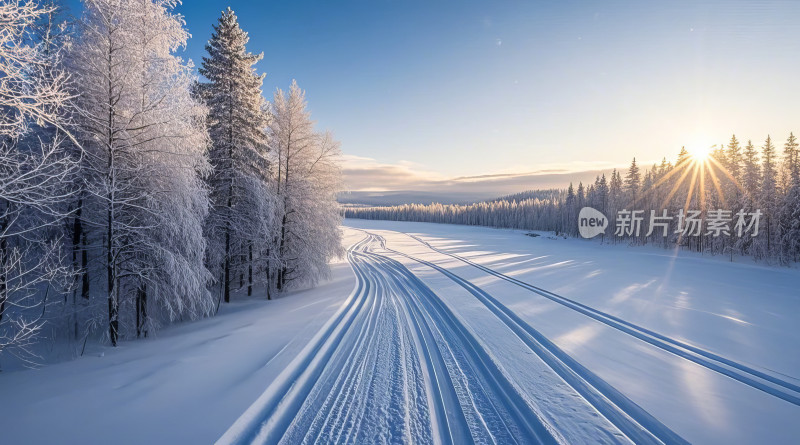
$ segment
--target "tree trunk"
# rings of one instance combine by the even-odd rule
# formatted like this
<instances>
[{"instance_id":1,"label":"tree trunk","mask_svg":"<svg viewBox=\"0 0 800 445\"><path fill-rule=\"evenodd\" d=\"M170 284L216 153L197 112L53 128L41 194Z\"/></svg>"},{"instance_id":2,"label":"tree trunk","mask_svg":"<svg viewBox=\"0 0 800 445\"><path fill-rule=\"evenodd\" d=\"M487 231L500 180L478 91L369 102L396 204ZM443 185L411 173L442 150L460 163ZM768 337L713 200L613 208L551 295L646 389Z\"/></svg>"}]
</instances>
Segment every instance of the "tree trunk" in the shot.
<instances>
[{"instance_id":1,"label":"tree trunk","mask_svg":"<svg viewBox=\"0 0 800 445\"><path fill-rule=\"evenodd\" d=\"M119 302L118 297L118 282L116 260L114 228L115 218L115 189L116 185L115 166L115 150L114 125L115 111L114 94L112 80L113 54L109 51L107 55L107 100L107 125L108 133L106 142L108 151L108 191L107 198L108 202L107 215L107 277L108 299L109 334L112 345L117 346L119 324L118 319Z\"/></svg>"},{"instance_id":2,"label":"tree trunk","mask_svg":"<svg viewBox=\"0 0 800 445\"><path fill-rule=\"evenodd\" d=\"M225 247L224 270L224 278L223 282L224 290L224 301L229 304L230 301L230 270L231 266L230 261L230 236L231 228L230 223L232 204L233 185L232 182L228 184L227 207L225 235ZM229 155L232 156L232 152L229 148Z\"/></svg>"},{"instance_id":3,"label":"tree trunk","mask_svg":"<svg viewBox=\"0 0 800 445\"><path fill-rule=\"evenodd\" d=\"M108 300L109 335L112 346L116 346L118 337L118 301L116 294L118 291L117 287L116 268L114 263L113 246L113 230L112 226L113 222L112 211L110 208L107 213L108 222L107 235L108 242L107 255L107 278Z\"/></svg>"},{"instance_id":4,"label":"tree trunk","mask_svg":"<svg viewBox=\"0 0 800 445\"><path fill-rule=\"evenodd\" d=\"M146 284L142 284L137 288L136 307L137 338L143 336L147 339L147 331L145 328L147 321L147 289Z\"/></svg>"},{"instance_id":5,"label":"tree trunk","mask_svg":"<svg viewBox=\"0 0 800 445\"><path fill-rule=\"evenodd\" d=\"M78 340L79 332L79 325L77 307L78 279L81 275L81 268L78 259L81 248L82 228L81 219L83 203L81 198L79 198L75 212L75 217L73 223L72 250L73 273L74 273L72 297L73 312L72 316L73 320L73 337Z\"/></svg>"},{"instance_id":6,"label":"tree trunk","mask_svg":"<svg viewBox=\"0 0 800 445\"><path fill-rule=\"evenodd\" d=\"M8 294L6 270L8 258L7 245L7 239L5 235L0 235L3 238L0 238L0 322L1 322L5 311ZM8 222L6 218L2 218L0 222L0 233L4 233L7 227ZM5 203L5 208L8 209L8 203Z\"/></svg>"},{"instance_id":7,"label":"tree trunk","mask_svg":"<svg viewBox=\"0 0 800 445\"><path fill-rule=\"evenodd\" d=\"M248 282L247 295L252 297L253 277L253 247L251 241L247 249L249 249L248 254L249 258L248 265Z\"/></svg>"},{"instance_id":8,"label":"tree trunk","mask_svg":"<svg viewBox=\"0 0 800 445\"><path fill-rule=\"evenodd\" d=\"M230 250L230 233L226 230L225 239L225 247L224 270L224 276L223 280L224 292L224 302L229 303L230 301L230 260L229 256Z\"/></svg>"},{"instance_id":9,"label":"tree trunk","mask_svg":"<svg viewBox=\"0 0 800 445\"><path fill-rule=\"evenodd\" d=\"M282 260L285 256L285 236L287 219L286 210L284 207L284 214L282 218L281 233L281 237L279 247L279 255ZM276 287L279 291L283 290L284 284L285 284L284 280L286 268L285 264L279 264L279 269L277 275Z\"/></svg>"},{"instance_id":10,"label":"tree trunk","mask_svg":"<svg viewBox=\"0 0 800 445\"><path fill-rule=\"evenodd\" d=\"M270 251L268 248L267 252L266 273L266 286L267 300L271 300L272 278L272 274L270 256Z\"/></svg>"},{"instance_id":11,"label":"tree trunk","mask_svg":"<svg viewBox=\"0 0 800 445\"><path fill-rule=\"evenodd\" d=\"M141 334L141 326L142 322L141 305L142 292L141 287L137 288L135 306L136 322L136 326L137 338L139 338Z\"/></svg>"},{"instance_id":12,"label":"tree trunk","mask_svg":"<svg viewBox=\"0 0 800 445\"><path fill-rule=\"evenodd\" d=\"M90 288L90 284L88 270L88 246L87 235L85 231L83 231L82 238L81 266L82 283L81 292L81 296L87 301L90 297L89 292Z\"/></svg>"},{"instance_id":13,"label":"tree trunk","mask_svg":"<svg viewBox=\"0 0 800 445\"><path fill-rule=\"evenodd\" d=\"M73 226L73 233L72 240L73 248L72 255L73 267L75 274L75 284L76 288L73 294L74 297L77 293L78 279L81 278L81 296L85 299L89 299L88 288L88 273L87 269L88 258L86 242L86 235L82 224L83 196L78 199Z\"/></svg>"},{"instance_id":14,"label":"tree trunk","mask_svg":"<svg viewBox=\"0 0 800 445\"><path fill-rule=\"evenodd\" d=\"M241 267L239 270L239 285L238 289L241 290L244 286L244 271ZM242 267L243 267L246 262L246 256L241 254L240 259L240 263Z\"/></svg>"}]
</instances>

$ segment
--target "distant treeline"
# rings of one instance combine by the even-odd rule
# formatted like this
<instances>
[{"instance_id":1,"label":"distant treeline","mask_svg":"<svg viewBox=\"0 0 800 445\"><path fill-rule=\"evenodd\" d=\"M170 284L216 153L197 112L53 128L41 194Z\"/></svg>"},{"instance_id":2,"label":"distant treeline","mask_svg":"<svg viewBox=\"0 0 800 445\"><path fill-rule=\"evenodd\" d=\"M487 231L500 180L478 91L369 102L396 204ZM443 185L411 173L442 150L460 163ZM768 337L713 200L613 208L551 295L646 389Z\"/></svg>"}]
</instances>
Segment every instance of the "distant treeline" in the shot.
<instances>
[{"instance_id":1,"label":"distant treeline","mask_svg":"<svg viewBox=\"0 0 800 445\"><path fill-rule=\"evenodd\" d=\"M566 197L567 190L563 189L546 189L542 190L530 190L514 194L504 196L486 201L489 202L497 202L501 201L516 202L520 202L533 199L546 200L546 199L553 200L558 200Z\"/></svg>"},{"instance_id":2,"label":"distant treeline","mask_svg":"<svg viewBox=\"0 0 800 445\"><path fill-rule=\"evenodd\" d=\"M608 216L610 223L604 241L659 245L667 248L677 246L695 251L729 255L744 255L773 262L788 263L800 260L800 164L797 139L790 133L780 153L769 136L759 148L749 141L743 146L734 135L726 146L715 146L708 157L691 156L685 149L681 150L674 164L664 159L643 172L634 159L624 176L615 169L609 178L599 175L592 184L571 185L565 190L538 190L504 197L497 200L464 205L408 205L344 209L346 218L445 223L546 231L572 236L578 236L578 212L585 206L593 207ZM613 236L619 223L618 214L622 211L641 210L644 227L638 235ZM665 227L647 235L651 212L660 217L665 210L671 219ZM715 236L708 232L708 220L717 218L728 228L729 235ZM687 233L687 219L678 215L691 215L694 210L704 223L698 232ZM759 227L756 237L754 225L740 237L737 233L738 215L744 215L748 224L757 218Z\"/></svg>"}]
</instances>

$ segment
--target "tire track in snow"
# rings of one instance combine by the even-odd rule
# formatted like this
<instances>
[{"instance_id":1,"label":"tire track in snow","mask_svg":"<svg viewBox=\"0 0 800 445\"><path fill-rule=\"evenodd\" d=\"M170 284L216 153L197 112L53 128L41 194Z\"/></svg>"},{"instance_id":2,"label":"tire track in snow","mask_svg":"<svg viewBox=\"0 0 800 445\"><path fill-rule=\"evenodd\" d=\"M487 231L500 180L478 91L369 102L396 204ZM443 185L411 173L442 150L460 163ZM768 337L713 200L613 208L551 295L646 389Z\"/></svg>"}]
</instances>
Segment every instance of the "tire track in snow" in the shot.
<instances>
[{"instance_id":1,"label":"tire track in snow","mask_svg":"<svg viewBox=\"0 0 800 445\"><path fill-rule=\"evenodd\" d=\"M384 260L366 252L367 244L376 240L368 237L348 249L348 257L357 278L356 288L343 306L300 354L220 439L217 443L366 443L411 442L452 444L483 443L556 443L556 437L525 402L466 328L433 292L406 269L387 266Z\"/></svg>"},{"instance_id":2,"label":"tire track in snow","mask_svg":"<svg viewBox=\"0 0 800 445\"><path fill-rule=\"evenodd\" d=\"M280 443L285 441L311 443L374 443L379 442L470 443L471 437L436 344L432 342L429 327L420 322L419 313L412 313L388 284L387 278L372 264L370 258L357 254L373 239L366 237L348 249L348 259L356 276L356 286L348 300L298 356L218 441L222 443Z\"/></svg>"},{"instance_id":3,"label":"tire track in snow","mask_svg":"<svg viewBox=\"0 0 800 445\"><path fill-rule=\"evenodd\" d=\"M477 286L442 267L432 263L386 247L384 239L378 235L371 234L380 239L383 249L427 266L441 273L471 293L507 326L538 356L583 397L590 404L629 438L636 443L687 443L686 441L620 392L579 363L489 294ZM396 261L384 256L389 261Z\"/></svg>"},{"instance_id":4,"label":"tire track in snow","mask_svg":"<svg viewBox=\"0 0 800 445\"><path fill-rule=\"evenodd\" d=\"M376 236L368 236L348 249L348 259L357 278L355 288L341 308L292 362L220 439L217 443L386 443L390 442L453 443L562 443L567 441L558 429L572 424L571 437L600 440L590 434L606 434L603 439L610 442L630 440L640 443L682 443L682 438L658 430L656 421L643 426L630 417L642 415L633 409L610 411L607 393L593 396L574 390L577 378L570 382L541 349L536 354L551 370L573 387L563 394L573 394L566 408L602 414L582 427L573 420L548 424L537 407L527 401L489 352L444 301L402 264L391 258L370 251L369 244L383 240ZM492 313L512 330L506 334L525 340L526 333L501 310L495 306ZM589 374L573 363L569 369L583 380ZM491 296L479 294L490 299L481 300L490 310ZM555 357L563 362L569 357Z\"/></svg>"},{"instance_id":5,"label":"tire track in snow","mask_svg":"<svg viewBox=\"0 0 800 445\"><path fill-rule=\"evenodd\" d=\"M434 251L461 261L478 269L540 295L584 315L663 350L726 376L749 386L798 406L800 406L800 385L787 381L703 349L669 337L570 299L514 278L452 253L445 252L416 236L405 232L401 232Z\"/></svg>"},{"instance_id":6,"label":"tire track in snow","mask_svg":"<svg viewBox=\"0 0 800 445\"><path fill-rule=\"evenodd\" d=\"M360 271L353 268L356 279L356 286L343 305L312 339L309 343L253 404L234 423L217 442L223 444L235 443L240 444L257 442L266 443L273 443L277 441L288 426L311 388L316 381L339 342L365 301L370 289L371 284ZM348 249L348 259L352 260L354 249L363 247L370 239L366 237Z\"/></svg>"},{"instance_id":7,"label":"tire track in snow","mask_svg":"<svg viewBox=\"0 0 800 445\"><path fill-rule=\"evenodd\" d=\"M469 388L475 390L468 399L462 395L462 403L472 403L475 398L479 398L478 409L490 439L497 443L554 443L558 441L556 432L543 423L539 415L531 409L474 336L436 294L412 273L398 262L381 255L369 252L365 254L383 265L381 272L391 278L397 287L409 293L409 303L417 307L418 312L430 318L429 323L441 331L447 347L456 349L460 354L457 365L459 370L469 370L464 373L473 379ZM477 425L472 424L473 434L480 434L475 431Z\"/></svg>"},{"instance_id":8,"label":"tire track in snow","mask_svg":"<svg viewBox=\"0 0 800 445\"><path fill-rule=\"evenodd\" d=\"M373 283L375 307L371 324L350 335L358 340L354 343L341 343L340 354L327 364L322 380L307 396L305 405L281 440L290 443L367 443L401 441L416 441L440 443L461 443L449 435L450 426L439 413L444 413L441 395L433 396L436 392L426 373L429 368L437 369L428 361L426 353L411 346L418 344L415 332L399 309L397 295L390 291L382 274L356 249L351 258L352 266ZM314 400L327 394L326 403L319 406ZM355 364L361 372L348 372ZM325 382L326 376L336 382Z\"/></svg>"},{"instance_id":9,"label":"tire track in snow","mask_svg":"<svg viewBox=\"0 0 800 445\"><path fill-rule=\"evenodd\" d=\"M303 443L358 443L428 441L459 444L477 441L484 443L556 443L551 434L511 387L478 344L445 308L431 305L433 293L420 282L412 283L413 275L388 268L374 256L358 250L353 252L353 265L374 283L373 289L379 304L405 308L417 321L411 325L404 323L408 319L398 312L376 322L381 328L365 329L356 337L369 339L365 344L341 344L340 348L357 356L329 362L325 371L334 373L341 369L348 374L331 384L325 382L325 374L307 397L308 406L301 410L281 441L294 443L300 436ZM430 412L431 438L418 437L398 431L397 424L405 420L398 408L400 397L387 396L387 388L406 388L406 381L412 384L424 379L408 377L398 385L397 346L397 334L404 329L409 329L408 344L430 343L429 335L433 337L433 344L421 353L415 349L422 362L417 368L432 371L435 375L426 375L427 402L408 408L411 412ZM320 405L314 403L315 392L326 394L339 383L355 388L346 397L328 396L331 403ZM347 363L352 361L374 366L365 384L359 376L348 372ZM480 421L467 422L464 410L473 404L478 407L469 417ZM343 420L331 416L329 408L343 415ZM308 426L308 415L321 420ZM381 355L391 355L393 360L380 360ZM467 389L461 392L454 391L454 386ZM452 382L460 379L466 380L455 386ZM412 394L399 394L407 400ZM307 431L315 431L314 435L309 436Z\"/></svg>"}]
</instances>

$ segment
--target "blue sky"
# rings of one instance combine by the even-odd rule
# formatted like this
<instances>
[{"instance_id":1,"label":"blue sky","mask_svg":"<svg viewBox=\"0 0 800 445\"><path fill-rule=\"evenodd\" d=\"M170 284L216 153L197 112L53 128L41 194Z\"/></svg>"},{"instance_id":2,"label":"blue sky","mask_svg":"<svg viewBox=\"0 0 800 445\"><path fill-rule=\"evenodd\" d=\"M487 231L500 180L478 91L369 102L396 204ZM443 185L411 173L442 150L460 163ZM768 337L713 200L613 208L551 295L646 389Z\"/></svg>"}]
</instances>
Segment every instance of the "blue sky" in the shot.
<instances>
[{"instance_id":1,"label":"blue sky","mask_svg":"<svg viewBox=\"0 0 800 445\"><path fill-rule=\"evenodd\" d=\"M251 38L249 49L265 53L258 70L266 72L265 93L269 98L276 87L286 88L294 77L307 93L313 115L321 127L333 130L347 155L346 180L352 189L417 189L474 180L457 178L487 175L511 180L512 187L531 188L538 185L533 176L600 169L627 164L633 156L647 162L674 156L682 145L699 146L728 141L732 133L760 144L768 134L781 141L798 128L800 90L797 86L800 48L800 2L673 1L593 2L567 1L328 1L220 1L187 0L180 10L193 37L184 54L199 64L213 24L226 6L233 7Z\"/></svg>"}]
</instances>

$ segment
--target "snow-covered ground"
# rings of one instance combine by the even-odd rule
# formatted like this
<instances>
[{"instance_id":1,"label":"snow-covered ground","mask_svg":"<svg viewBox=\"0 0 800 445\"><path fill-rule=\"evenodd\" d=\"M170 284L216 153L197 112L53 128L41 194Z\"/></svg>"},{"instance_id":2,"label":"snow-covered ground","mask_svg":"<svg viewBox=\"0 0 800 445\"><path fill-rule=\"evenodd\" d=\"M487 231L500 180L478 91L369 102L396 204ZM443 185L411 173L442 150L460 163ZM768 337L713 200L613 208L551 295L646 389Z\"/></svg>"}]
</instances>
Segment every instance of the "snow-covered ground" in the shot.
<instances>
[{"instance_id":1,"label":"snow-covered ground","mask_svg":"<svg viewBox=\"0 0 800 445\"><path fill-rule=\"evenodd\" d=\"M251 301L231 304L221 316L168 330L156 339L128 343L99 357L88 357L35 370L0 374L0 429L3 443L207 443L211 442L356 443L407 442L592 443L795 443L800 433L800 326L800 271L651 248L601 245L595 241L526 236L520 231L431 224L346 220L347 261L334 264L332 282L273 302Z\"/></svg>"},{"instance_id":2,"label":"snow-covered ground","mask_svg":"<svg viewBox=\"0 0 800 445\"><path fill-rule=\"evenodd\" d=\"M156 338L122 343L118 348L106 348L101 358L98 354L33 370L0 373L0 444L192 444L213 443L264 390L338 309L353 289L355 279L349 265L343 260L333 265L331 280L311 290L303 291L272 301L255 299L222 305L219 316L166 329ZM345 243L355 242L345 237Z\"/></svg>"},{"instance_id":3,"label":"snow-covered ground","mask_svg":"<svg viewBox=\"0 0 800 445\"><path fill-rule=\"evenodd\" d=\"M800 386L800 328L796 321L800 310L800 270L732 263L721 257L707 258L692 253L667 251L657 248L600 245L597 241L524 236L524 232L449 225L350 220L346 224L364 229L385 239L386 246L413 258L382 249L376 251L400 262L436 293L469 326L497 362L508 369L523 368L515 382L525 382L525 357L516 341L468 289L430 266L437 266L474 285L583 366L684 439L696 443L793 443L800 434ZM525 283L539 287L540 293L525 287ZM473 264L445 254L454 254Z\"/></svg>"}]
</instances>

